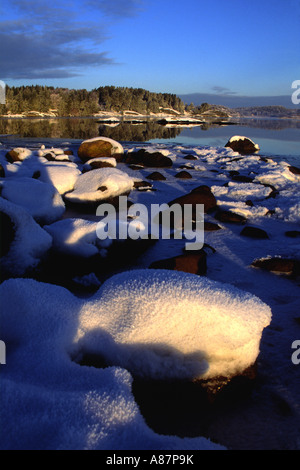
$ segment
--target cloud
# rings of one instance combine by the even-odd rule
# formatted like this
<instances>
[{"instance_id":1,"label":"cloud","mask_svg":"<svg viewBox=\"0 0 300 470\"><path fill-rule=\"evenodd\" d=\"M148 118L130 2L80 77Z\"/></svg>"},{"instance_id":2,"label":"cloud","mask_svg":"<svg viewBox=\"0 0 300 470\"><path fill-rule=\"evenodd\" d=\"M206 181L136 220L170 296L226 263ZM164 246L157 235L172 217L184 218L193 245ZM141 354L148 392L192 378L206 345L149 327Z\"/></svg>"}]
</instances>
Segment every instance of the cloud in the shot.
<instances>
[{"instance_id":1,"label":"cloud","mask_svg":"<svg viewBox=\"0 0 300 470\"><path fill-rule=\"evenodd\" d=\"M104 12L106 15L114 17L129 17L136 16L142 9L145 0L109 0L111 1L105 0L87 0L87 3L96 9L97 8Z\"/></svg>"},{"instance_id":2,"label":"cloud","mask_svg":"<svg viewBox=\"0 0 300 470\"><path fill-rule=\"evenodd\" d=\"M13 0L9 3L5 0L8 16L3 15L0 24L0 42L2 51L0 59L1 79L66 78L82 75L88 67L99 67L116 63L107 51L103 50L103 44L107 37L105 25L102 17L95 14L90 16L89 20L84 20L85 8L88 0L78 0L72 3L64 3L54 0L50 4L40 0L30 0L26 2L19 0ZM135 1L129 1L129 7L134 8ZM125 7L120 0L115 3ZM2 13L6 9L2 7Z\"/></svg>"},{"instance_id":3,"label":"cloud","mask_svg":"<svg viewBox=\"0 0 300 470\"><path fill-rule=\"evenodd\" d=\"M237 94L237 92L232 91L229 89L225 87L219 86L216 86L212 87L212 90L218 94L225 95L230 95Z\"/></svg>"}]
</instances>

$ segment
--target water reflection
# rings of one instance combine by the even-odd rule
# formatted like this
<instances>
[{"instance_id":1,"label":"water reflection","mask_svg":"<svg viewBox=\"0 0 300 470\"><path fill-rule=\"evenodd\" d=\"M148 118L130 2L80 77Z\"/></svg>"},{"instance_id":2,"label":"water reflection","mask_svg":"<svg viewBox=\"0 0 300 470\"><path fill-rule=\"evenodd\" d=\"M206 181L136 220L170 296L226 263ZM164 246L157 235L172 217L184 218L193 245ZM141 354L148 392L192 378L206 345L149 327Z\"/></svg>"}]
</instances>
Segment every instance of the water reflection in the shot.
<instances>
[{"instance_id":1,"label":"water reflection","mask_svg":"<svg viewBox=\"0 0 300 470\"><path fill-rule=\"evenodd\" d=\"M98 136L106 136L118 141L136 141L144 142L155 138L164 139L174 139L180 134L182 129L174 127L170 128L161 125L156 122L148 122L136 124L121 122L114 127L100 123L96 119L90 118L58 118L54 119L0 119L0 135L16 135L22 138L77 139L82 140L92 138Z\"/></svg>"},{"instance_id":2,"label":"water reflection","mask_svg":"<svg viewBox=\"0 0 300 470\"><path fill-rule=\"evenodd\" d=\"M152 120L146 120L142 122L131 123L122 121L109 125L94 118L58 118L48 119L42 118L26 119L16 119L0 118L0 132L2 141L7 140L37 139L46 140L72 139L80 141L98 136L105 136L120 142L161 142L166 143L173 142L185 145L210 146L224 146L232 135L244 135L255 141L260 146L262 154L281 155L289 155L300 159L300 120L270 119L255 118L241 119L236 123L229 123L221 125L213 122L195 126L173 126L164 125Z\"/></svg>"}]
</instances>

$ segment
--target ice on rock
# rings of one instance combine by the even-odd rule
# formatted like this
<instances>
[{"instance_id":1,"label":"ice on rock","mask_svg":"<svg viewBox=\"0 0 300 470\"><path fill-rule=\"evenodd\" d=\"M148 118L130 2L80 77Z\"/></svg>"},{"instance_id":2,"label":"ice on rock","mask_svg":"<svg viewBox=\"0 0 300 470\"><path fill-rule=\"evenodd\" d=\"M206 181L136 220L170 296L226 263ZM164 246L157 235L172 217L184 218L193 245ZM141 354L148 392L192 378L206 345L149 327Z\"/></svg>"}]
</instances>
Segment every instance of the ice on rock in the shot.
<instances>
[{"instance_id":1,"label":"ice on rock","mask_svg":"<svg viewBox=\"0 0 300 470\"><path fill-rule=\"evenodd\" d=\"M134 179L124 172L115 168L101 168L83 174L79 176L75 184L73 191L66 194L65 199L72 202L94 202L104 200L128 193L133 189Z\"/></svg>"},{"instance_id":2,"label":"ice on rock","mask_svg":"<svg viewBox=\"0 0 300 470\"><path fill-rule=\"evenodd\" d=\"M207 379L219 376L231 377L242 372L256 361L263 329L271 322L271 309L256 297L233 287L186 273L161 270L138 270L115 275L107 281L81 312L78 343L82 349L103 355L109 363L123 367L138 376L159 379L179 378L192 379Z\"/></svg>"}]
</instances>

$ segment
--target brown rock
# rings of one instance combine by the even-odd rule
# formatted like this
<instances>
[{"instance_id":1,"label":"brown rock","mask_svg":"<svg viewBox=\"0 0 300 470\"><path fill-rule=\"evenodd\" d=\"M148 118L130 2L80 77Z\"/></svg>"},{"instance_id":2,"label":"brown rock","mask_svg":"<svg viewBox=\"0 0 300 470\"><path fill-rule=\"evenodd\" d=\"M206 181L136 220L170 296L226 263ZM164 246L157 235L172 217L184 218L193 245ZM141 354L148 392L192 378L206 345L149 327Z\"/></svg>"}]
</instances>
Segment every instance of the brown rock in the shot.
<instances>
[{"instance_id":1,"label":"brown rock","mask_svg":"<svg viewBox=\"0 0 300 470\"><path fill-rule=\"evenodd\" d=\"M189 160L197 160L199 159L195 156L190 154L188 156L187 154L184 158L184 159Z\"/></svg>"},{"instance_id":2,"label":"brown rock","mask_svg":"<svg viewBox=\"0 0 300 470\"><path fill-rule=\"evenodd\" d=\"M254 144L250 139L241 137L239 140L235 140L231 141L229 140L225 146L230 148L234 151L239 153L242 155L247 155L255 153L259 151L259 147Z\"/></svg>"},{"instance_id":3,"label":"brown rock","mask_svg":"<svg viewBox=\"0 0 300 470\"><path fill-rule=\"evenodd\" d=\"M185 171L182 171L178 173L174 176L177 178L182 179L189 179L193 178L191 174L189 172Z\"/></svg>"},{"instance_id":4,"label":"brown rock","mask_svg":"<svg viewBox=\"0 0 300 470\"><path fill-rule=\"evenodd\" d=\"M247 219L245 217L230 211L226 211L220 210L216 213L215 218L218 220L224 223L235 223L240 224L245 223Z\"/></svg>"},{"instance_id":5,"label":"brown rock","mask_svg":"<svg viewBox=\"0 0 300 470\"><path fill-rule=\"evenodd\" d=\"M204 212L206 213L210 212L216 208L217 202L215 197L208 186L203 185L194 189L189 193L185 195L179 197L169 203L171 205L176 203L181 205L182 207L186 204L192 204L193 208L193 214L195 216L196 204L204 204Z\"/></svg>"},{"instance_id":6,"label":"brown rock","mask_svg":"<svg viewBox=\"0 0 300 470\"><path fill-rule=\"evenodd\" d=\"M147 176L147 179L154 180L166 180L166 177L159 172L155 172L151 173L151 174Z\"/></svg>"},{"instance_id":7,"label":"brown rock","mask_svg":"<svg viewBox=\"0 0 300 470\"><path fill-rule=\"evenodd\" d=\"M123 157L123 153L118 153L117 145L113 145L114 141L110 142L110 141L103 140L100 138L93 140L89 140L82 142L78 150L78 156L82 162L86 162L92 159L102 157L114 157L119 162Z\"/></svg>"},{"instance_id":8,"label":"brown rock","mask_svg":"<svg viewBox=\"0 0 300 470\"><path fill-rule=\"evenodd\" d=\"M194 253L187 253L170 258L153 262L149 267L151 269L165 269L170 270L181 271L189 273L201 275L205 275L207 271L207 265L206 260L207 256L204 250L200 250Z\"/></svg>"},{"instance_id":9,"label":"brown rock","mask_svg":"<svg viewBox=\"0 0 300 470\"><path fill-rule=\"evenodd\" d=\"M204 230L207 231L215 231L220 230L223 228L221 227L217 224L210 222L204 222Z\"/></svg>"},{"instance_id":10,"label":"brown rock","mask_svg":"<svg viewBox=\"0 0 300 470\"><path fill-rule=\"evenodd\" d=\"M258 239L269 239L269 237L267 233L264 230L260 229L260 228L247 226L241 231L241 235L244 236L251 238Z\"/></svg>"},{"instance_id":11,"label":"brown rock","mask_svg":"<svg viewBox=\"0 0 300 470\"><path fill-rule=\"evenodd\" d=\"M136 152L129 152L126 157L126 163L133 164L138 164L142 165L146 167L161 167L159 168L167 167L171 167L173 164L172 160L169 157L165 156L159 152L150 153L145 150L146 149L142 149Z\"/></svg>"},{"instance_id":12,"label":"brown rock","mask_svg":"<svg viewBox=\"0 0 300 470\"><path fill-rule=\"evenodd\" d=\"M251 266L255 267L272 272L280 274L293 275L300 275L300 262L299 260L283 258L277 257L272 258L260 259L253 261Z\"/></svg>"},{"instance_id":13,"label":"brown rock","mask_svg":"<svg viewBox=\"0 0 300 470\"><path fill-rule=\"evenodd\" d=\"M289 171L296 175L300 175L300 168L293 166L289 166Z\"/></svg>"}]
</instances>

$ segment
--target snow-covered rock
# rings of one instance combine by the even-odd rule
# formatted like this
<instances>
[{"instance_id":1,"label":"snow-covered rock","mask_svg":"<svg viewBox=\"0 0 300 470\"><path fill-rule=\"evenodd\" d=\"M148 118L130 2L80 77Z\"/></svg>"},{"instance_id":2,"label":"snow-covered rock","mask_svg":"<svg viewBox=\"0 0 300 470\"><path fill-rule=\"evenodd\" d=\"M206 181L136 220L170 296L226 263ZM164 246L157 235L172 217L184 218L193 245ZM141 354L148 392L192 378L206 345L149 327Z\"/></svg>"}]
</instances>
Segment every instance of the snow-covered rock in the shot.
<instances>
[{"instance_id":1,"label":"snow-covered rock","mask_svg":"<svg viewBox=\"0 0 300 470\"><path fill-rule=\"evenodd\" d=\"M256 144L250 139L244 136L243 136L236 135L231 137L225 146L225 147L229 147L233 150L241 154L251 154L256 152L260 150L260 148L258 144Z\"/></svg>"},{"instance_id":2,"label":"snow-covered rock","mask_svg":"<svg viewBox=\"0 0 300 470\"><path fill-rule=\"evenodd\" d=\"M122 145L118 142L112 139L105 137L101 136L83 141L80 146L78 150L78 156L84 163L94 158L103 157L111 157L119 155L121 156L124 152Z\"/></svg>"},{"instance_id":3,"label":"snow-covered rock","mask_svg":"<svg viewBox=\"0 0 300 470\"><path fill-rule=\"evenodd\" d=\"M34 268L39 264L40 260L50 248L52 244L52 237L36 223L27 210L5 199L0 198L0 212L6 214L10 219L13 225L14 233L7 253L1 259L1 269L5 276L9 275L14 276L22 276L28 271Z\"/></svg>"},{"instance_id":4,"label":"snow-covered rock","mask_svg":"<svg viewBox=\"0 0 300 470\"><path fill-rule=\"evenodd\" d=\"M229 378L242 372L256 361L263 329L268 326L271 320L271 309L256 297L231 286L212 281L192 274L155 269L132 271L113 276L102 286L89 305L82 312L82 322L77 342L84 351L102 354L109 363L123 367L129 370L135 375L146 378L165 379L175 378L188 379L211 379L220 376Z\"/></svg>"},{"instance_id":5,"label":"snow-covered rock","mask_svg":"<svg viewBox=\"0 0 300 470\"><path fill-rule=\"evenodd\" d=\"M74 190L66 194L64 198L68 201L78 203L85 203L102 201L124 194L128 193L133 189L134 181L128 174L120 170L113 168L101 168L83 174L79 176L74 186Z\"/></svg>"},{"instance_id":6,"label":"snow-covered rock","mask_svg":"<svg viewBox=\"0 0 300 470\"><path fill-rule=\"evenodd\" d=\"M115 366L103 369L81 366L72 360L78 351L78 340L84 331L89 332L92 342L98 339L103 345L110 334L101 329L100 316L110 314L102 309L95 315L97 306L103 305L101 299L87 300L77 298L64 288L27 279L11 279L0 284L0 298L5 307L0 318L1 339L8 345L6 366L1 366L1 449L16 450L26 449L35 450L136 450L220 450L225 448L203 437L187 438L158 435L148 427L134 399L132 392L132 377L126 369ZM110 304L114 303L112 298Z\"/></svg>"},{"instance_id":7,"label":"snow-covered rock","mask_svg":"<svg viewBox=\"0 0 300 470\"><path fill-rule=\"evenodd\" d=\"M65 210L65 205L59 193L52 184L42 182L36 179L30 178L10 178L3 181L1 188L2 189L1 196L6 199L26 209L39 224L51 223L59 219L63 214Z\"/></svg>"},{"instance_id":8,"label":"snow-covered rock","mask_svg":"<svg viewBox=\"0 0 300 470\"><path fill-rule=\"evenodd\" d=\"M100 240L97 236L97 227L98 223L78 218L67 218L43 227L53 238L53 248L57 251L61 253L78 257L88 258L95 255L109 247L112 241L108 238L105 240Z\"/></svg>"}]
</instances>

